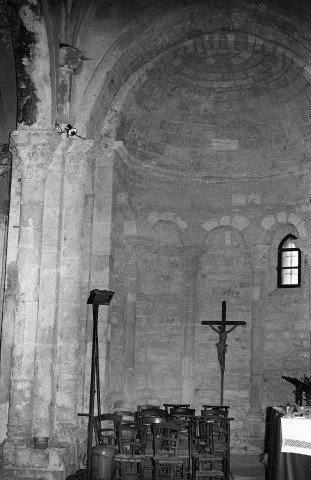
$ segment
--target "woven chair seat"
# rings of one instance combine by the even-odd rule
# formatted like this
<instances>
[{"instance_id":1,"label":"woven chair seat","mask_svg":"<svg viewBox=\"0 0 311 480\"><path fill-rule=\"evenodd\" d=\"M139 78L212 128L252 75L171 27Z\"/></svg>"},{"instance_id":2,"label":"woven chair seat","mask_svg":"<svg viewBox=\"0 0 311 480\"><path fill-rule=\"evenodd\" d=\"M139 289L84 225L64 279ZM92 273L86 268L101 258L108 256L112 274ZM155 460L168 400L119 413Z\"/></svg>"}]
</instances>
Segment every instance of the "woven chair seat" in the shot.
<instances>
[{"instance_id":1,"label":"woven chair seat","mask_svg":"<svg viewBox=\"0 0 311 480\"><path fill-rule=\"evenodd\" d=\"M206 460L207 461L219 461L223 459L224 458L223 455L222 455L215 453L201 453L203 454L198 453L194 453L193 455L192 453L192 459L200 461L200 460L202 461Z\"/></svg>"},{"instance_id":2,"label":"woven chair seat","mask_svg":"<svg viewBox=\"0 0 311 480\"><path fill-rule=\"evenodd\" d=\"M152 458L156 461L159 461L159 463L182 464L184 460L186 457L182 458L184 457L168 456L155 456Z\"/></svg>"},{"instance_id":3,"label":"woven chair seat","mask_svg":"<svg viewBox=\"0 0 311 480\"><path fill-rule=\"evenodd\" d=\"M211 478L224 478L224 472L223 472L219 470L203 470L205 471L196 472L196 478L202 478L200 477Z\"/></svg>"}]
</instances>

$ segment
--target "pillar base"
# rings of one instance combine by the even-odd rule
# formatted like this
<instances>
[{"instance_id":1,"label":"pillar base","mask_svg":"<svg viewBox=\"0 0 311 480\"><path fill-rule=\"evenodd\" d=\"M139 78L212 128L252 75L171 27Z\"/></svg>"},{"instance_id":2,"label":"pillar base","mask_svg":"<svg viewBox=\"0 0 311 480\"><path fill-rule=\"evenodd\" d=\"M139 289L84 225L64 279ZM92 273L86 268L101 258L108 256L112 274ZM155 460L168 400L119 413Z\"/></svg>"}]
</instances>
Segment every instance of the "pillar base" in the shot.
<instances>
[{"instance_id":1,"label":"pillar base","mask_svg":"<svg viewBox=\"0 0 311 480\"><path fill-rule=\"evenodd\" d=\"M52 446L45 449L41 449L27 446L21 447L20 442L14 442L10 440L5 440L3 447L3 465L0 469L0 478L3 480L23 480L28 479L35 480L65 480L67 476L74 473L79 467L77 464L77 445L72 445Z\"/></svg>"}]
</instances>

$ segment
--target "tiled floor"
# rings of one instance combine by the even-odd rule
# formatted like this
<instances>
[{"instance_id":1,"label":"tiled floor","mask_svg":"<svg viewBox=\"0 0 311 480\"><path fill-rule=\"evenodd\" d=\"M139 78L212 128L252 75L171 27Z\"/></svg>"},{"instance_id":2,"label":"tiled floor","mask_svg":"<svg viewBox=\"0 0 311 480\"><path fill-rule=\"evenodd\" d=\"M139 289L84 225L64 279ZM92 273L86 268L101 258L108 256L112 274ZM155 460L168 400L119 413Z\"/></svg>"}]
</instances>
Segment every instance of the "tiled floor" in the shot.
<instances>
[{"instance_id":1,"label":"tiled floor","mask_svg":"<svg viewBox=\"0 0 311 480\"><path fill-rule=\"evenodd\" d=\"M265 480L265 469L264 465L260 463L258 456L250 455L233 455L232 453L231 458L231 468L230 468L232 476L229 480Z\"/></svg>"}]
</instances>

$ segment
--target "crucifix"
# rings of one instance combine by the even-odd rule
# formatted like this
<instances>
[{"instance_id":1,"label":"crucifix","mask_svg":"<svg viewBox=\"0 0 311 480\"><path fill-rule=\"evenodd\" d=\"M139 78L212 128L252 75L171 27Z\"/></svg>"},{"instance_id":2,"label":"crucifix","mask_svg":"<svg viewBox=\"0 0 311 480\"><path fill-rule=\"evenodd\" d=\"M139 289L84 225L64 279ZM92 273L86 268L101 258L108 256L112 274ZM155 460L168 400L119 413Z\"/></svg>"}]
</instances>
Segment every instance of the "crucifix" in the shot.
<instances>
[{"instance_id":1,"label":"crucifix","mask_svg":"<svg viewBox=\"0 0 311 480\"><path fill-rule=\"evenodd\" d=\"M226 301L222 301L222 321L202 321L201 324L204 325L209 325L214 331L218 333L220 342L216 343L218 357L218 361L220 366L221 374L220 404L223 405L224 385L225 360L225 356L227 352L227 348L228 346L226 342L228 333L232 331L238 326L247 324L245 321L226 321ZM227 331L226 326L232 326ZM215 327L218 326L218 328Z\"/></svg>"}]
</instances>

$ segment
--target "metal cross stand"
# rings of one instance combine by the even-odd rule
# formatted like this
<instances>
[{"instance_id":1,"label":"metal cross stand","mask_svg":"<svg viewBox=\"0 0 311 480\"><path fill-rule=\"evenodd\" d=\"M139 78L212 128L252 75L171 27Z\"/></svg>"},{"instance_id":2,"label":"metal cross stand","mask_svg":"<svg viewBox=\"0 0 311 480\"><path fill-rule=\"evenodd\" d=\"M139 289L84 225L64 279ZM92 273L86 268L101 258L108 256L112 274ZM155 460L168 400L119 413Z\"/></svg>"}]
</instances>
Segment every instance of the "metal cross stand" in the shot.
<instances>
[{"instance_id":1,"label":"metal cross stand","mask_svg":"<svg viewBox=\"0 0 311 480\"><path fill-rule=\"evenodd\" d=\"M91 292L86 304L93 304L93 328L92 351L91 376L90 387L89 414L87 450L87 480L91 480L91 462L92 444L94 424L94 413L95 393L97 393L97 411L99 416L101 414L100 397L99 367L98 342L98 309L99 305L109 305L114 294L115 293L111 291L94 289Z\"/></svg>"},{"instance_id":2,"label":"metal cross stand","mask_svg":"<svg viewBox=\"0 0 311 480\"><path fill-rule=\"evenodd\" d=\"M201 324L204 325L209 325L212 329L218 333L219 337L219 342L216 344L218 356L218 361L220 366L221 374L220 404L223 405L224 385L225 360L225 356L227 352L227 348L228 346L226 342L228 333L235 329L238 325L244 325L247 323L244 321L226 321L226 301L222 301L222 321L202 321ZM230 329L226 330L227 325L232 326ZM218 328L214 327L218 324Z\"/></svg>"}]
</instances>

